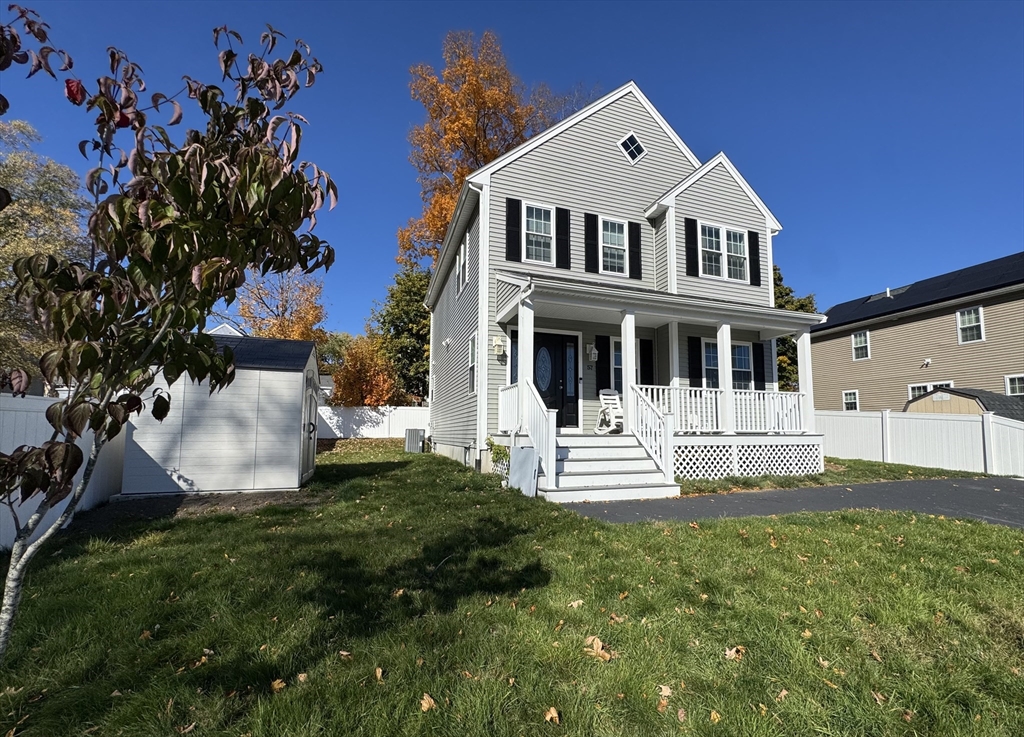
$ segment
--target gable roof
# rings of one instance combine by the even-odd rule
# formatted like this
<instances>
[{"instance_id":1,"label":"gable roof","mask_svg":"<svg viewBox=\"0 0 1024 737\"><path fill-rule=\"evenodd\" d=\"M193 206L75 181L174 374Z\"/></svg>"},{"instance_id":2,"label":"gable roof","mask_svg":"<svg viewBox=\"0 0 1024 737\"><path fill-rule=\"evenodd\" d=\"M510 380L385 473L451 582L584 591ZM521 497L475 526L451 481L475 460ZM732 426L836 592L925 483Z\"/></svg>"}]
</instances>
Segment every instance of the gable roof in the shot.
<instances>
[{"instance_id":1,"label":"gable roof","mask_svg":"<svg viewBox=\"0 0 1024 737\"><path fill-rule=\"evenodd\" d=\"M762 213L774 231L780 231L782 226L767 206L745 180L728 158L724 152L720 152L702 165L650 205L645 213L648 218L655 217L661 214L665 209L673 204L676 197L700 180L719 165L723 166L752 202Z\"/></svg>"},{"instance_id":2,"label":"gable roof","mask_svg":"<svg viewBox=\"0 0 1024 737\"><path fill-rule=\"evenodd\" d=\"M311 354L315 353L315 344L311 341L301 341L216 334L212 336L218 348L229 347L233 350L235 369L254 369L292 372L304 370Z\"/></svg>"},{"instance_id":3,"label":"gable roof","mask_svg":"<svg viewBox=\"0 0 1024 737\"><path fill-rule=\"evenodd\" d=\"M941 392L977 400L984 411L990 411L999 416L1019 421L1024 422L1024 396L1009 396L986 390L966 388L940 387L907 401L904 411L908 409L910 405L924 398Z\"/></svg>"},{"instance_id":4,"label":"gable roof","mask_svg":"<svg viewBox=\"0 0 1024 737\"><path fill-rule=\"evenodd\" d=\"M826 311L828 322L811 329L813 333L825 329L831 330L838 327L888 315L892 315L912 309L1017 285L1024 284L1024 251L1004 257L915 282L905 287L888 290L889 296L883 293L863 297L839 304Z\"/></svg>"},{"instance_id":5,"label":"gable roof","mask_svg":"<svg viewBox=\"0 0 1024 737\"><path fill-rule=\"evenodd\" d=\"M590 104L551 127L509 151L477 170L467 178L467 182L482 182L494 172L528 153L559 134L629 94L633 94L641 104L675 144L695 168L701 164L697 158L649 101L636 84L632 80L617 89Z\"/></svg>"}]
</instances>

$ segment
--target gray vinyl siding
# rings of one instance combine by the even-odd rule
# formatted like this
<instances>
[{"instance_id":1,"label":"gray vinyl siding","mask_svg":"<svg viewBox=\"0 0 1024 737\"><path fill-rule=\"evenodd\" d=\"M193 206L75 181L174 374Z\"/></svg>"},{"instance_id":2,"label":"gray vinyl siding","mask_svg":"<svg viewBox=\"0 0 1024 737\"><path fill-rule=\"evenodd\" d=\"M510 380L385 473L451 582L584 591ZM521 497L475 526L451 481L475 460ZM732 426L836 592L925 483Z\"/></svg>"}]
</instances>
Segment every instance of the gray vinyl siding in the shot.
<instances>
[{"instance_id":1,"label":"gray vinyl siding","mask_svg":"<svg viewBox=\"0 0 1024 737\"><path fill-rule=\"evenodd\" d=\"M497 281L495 287L496 296L494 313L496 314L501 311L518 295L520 288L516 285L501 281Z\"/></svg>"},{"instance_id":2,"label":"gray vinyl siding","mask_svg":"<svg viewBox=\"0 0 1024 737\"><path fill-rule=\"evenodd\" d=\"M830 335L812 335L812 361L815 407L824 410L842 410L842 391L858 390L861 411L887 410L901 411L908 400L908 385L952 381L955 388L974 388L1005 394L1004 376L1024 374L1024 295L1020 291L997 297L979 295L975 301L957 306L938 306L933 310L916 315L904 316L872 325L850 326ZM980 305L983 311L984 340L965 344L958 343L957 310ZM870 359L854 361L852 355L852 334L862 330L869 331Z\"/></svg>"},{"instance_id":3,"label":"gray vinyl siding","mask_svg":"<svg viewBox=\"0 0 1024 737\"><path fill-rule=\"evenodd\" d=\"M772 270L768 255L768 240L765 217L723 166L719 164L676 198L676 236L677 290L680 295L730 301L761 306L771 306L772 292ZM693 218L721 226L759 233L762 287L710 277L688 277L686 271L685 218Z\"/></svg>"},{"instance_id":4,"label":"gray vinyl siding","mask_svg":"<svg viewBox=\"0 0 1024 737\"><path fill-rule=\"evenodd\" d=\"M680 386L689 387L689 365L688 338L692 336L713 340L717 339L717 330L711 326L679 324L679 346ZM770 390L776 388L773 382L774 372L772 346L771 341L760 341L758 333L754 331L740 330L732 330L732 338L734 342L756 343L761 342L764 347L764 365L766 389Z\"/></svg>"},{"instance_id":5,"label":"gray vinyl siding","mask_svg":"<svg viewBox=\"0 0 1024 737\"><path fill-rule=\"evenodd\" d=\"M490 175L490 255L492 269L508 263L505 259L505 219L506 197L552 208L561 207L570 209L571 272L596 282L655 288L653 229L644 216L644 211L655 199L692 172L694 167L631 92ZM642 280L631 280L624 276L586 273L584 266L584 213L641 223ZM632 166L617 144L632 129L648 153ZM554 275L565 272L550 266L523 261L512 264L516 270Z\"/></svg>"},{"instance_id":6,"label":"gray vinyl siding","mask_svg":"<svg viewBox=\"0 0 1024 737\"><path fill-rule=\"evenodd\" d=\"M431 355L434 361L431 406L431 433L434 442L467 448L475 443L477 400L469 385L468 347L470 338L477 329L479 268L479 212L476 212L469 226L469 252L467 256L468 281L459 292L454 268L449 269L433 314L434 328L432 335ZM487 360L489 341L477 340L478 367L481 360Z\"/></svg>"},{"instance_id":7,"label":"gray vinyl siding","mask_svg":"<svg viewBox=\"0 0 1024 737\"><path fill-rule=\"evenodd\" d=\"M663 291L668 291L669 287L668 260L667 215L663 215L655 219L653 224L654 232L654 249L655 271L656 289Z\"/></svg>"}]
</instances>

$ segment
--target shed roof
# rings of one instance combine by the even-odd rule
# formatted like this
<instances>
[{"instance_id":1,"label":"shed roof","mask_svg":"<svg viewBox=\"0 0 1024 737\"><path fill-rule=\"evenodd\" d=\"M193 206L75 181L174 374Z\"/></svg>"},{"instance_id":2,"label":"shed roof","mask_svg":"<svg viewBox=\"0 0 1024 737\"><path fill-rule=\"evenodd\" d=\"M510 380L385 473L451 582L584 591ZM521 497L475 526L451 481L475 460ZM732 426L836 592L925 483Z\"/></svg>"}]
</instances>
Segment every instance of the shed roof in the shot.
<instances>
[{"instance_id":1,"label":"shed roof","mask_svg":"<svg viewBox=\"0 0 1024 737\"><path fill-rule=\"evenodd\" d=\"M212 336L218 348L230 347L234 354L235 368L280 371L301 371L305 368L310 356L315 350L315 342L216 334Z\"/></svg>"},{"instance_id":2,"label":"shed roof","mask_svg":"<svg viewBox=\"0 0 1024 737\"><path fill-rule=\"evenodd\" d=\"M907 286L889 290L890 297L884 292L863 297L836 305L827 311L828 321L811 329L813 333L822 330L832 330L837 327L887 315L892 315L911 309L1024 283L1024 251L997 259L915 282Z\"/></svg>"},{"instance_id":3,"label":"shed roof","mask_svg":"<svg viewBox=\"0 0 1024 737\"><path fill-rule=\"evenodd\" d=\"M1024 396L1010 396L986 390L966 388L939 387L907 402L904 411L913 403L940 392L976 399L984 411L988 411L1005 418L1024 422Z\"/></svg>"}]
</instances>

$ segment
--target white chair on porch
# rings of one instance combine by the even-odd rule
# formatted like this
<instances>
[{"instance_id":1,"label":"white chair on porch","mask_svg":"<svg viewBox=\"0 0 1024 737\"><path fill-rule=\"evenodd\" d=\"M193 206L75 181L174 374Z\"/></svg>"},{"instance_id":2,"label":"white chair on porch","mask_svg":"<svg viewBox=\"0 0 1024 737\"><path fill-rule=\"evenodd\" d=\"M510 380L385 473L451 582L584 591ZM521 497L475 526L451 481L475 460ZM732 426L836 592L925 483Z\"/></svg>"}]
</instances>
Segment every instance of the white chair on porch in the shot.
<instances>
[{"instance_id":1,"label":"white chair on porch","mask_svg":"<svg viewBox=\"0 0 1024 737\"><path fill-rule=\"evenodd\" d=\"M601 406L594 430L596 434L603 435L623 432L624 414L620 394L613 389L601 389L599 395Z\"/></svg>"}]
</instances>

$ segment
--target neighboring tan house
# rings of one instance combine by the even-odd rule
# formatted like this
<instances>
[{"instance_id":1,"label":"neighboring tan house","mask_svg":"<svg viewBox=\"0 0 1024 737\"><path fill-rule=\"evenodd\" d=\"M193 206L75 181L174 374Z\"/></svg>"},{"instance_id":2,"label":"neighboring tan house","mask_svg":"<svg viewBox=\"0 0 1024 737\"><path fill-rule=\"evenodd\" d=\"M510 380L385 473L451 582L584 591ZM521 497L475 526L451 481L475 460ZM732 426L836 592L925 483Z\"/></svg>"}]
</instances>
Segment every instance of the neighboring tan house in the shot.
<instances>
[{"instance_id":1,"label":"neighboring tan house","mask_svg":"<svg viewBox=\"0 0 1024 737\"><path fill-rule=\"evenodd\" d=\"M829 321L812 329L812 355L815 374L814 401L817 409L857 411L902 410L907 401L938 388L964 387L1011 395L1024 395L1024 256L1022 252L837 305L826 312Z\"/></svg>"},{"instance_id":2,"label":"neighboring tan house","mask_svg":"<svg viewBox=\"0 0 1024 737\"><path fill-rule=\"evenodd\" d=\"M775 309L772 279L773 239L782 226L722 152L701 164L633 82L628 83L470 175L462 190L425 299L431 314L431 443L434 451L486 470L491 467L486 442L535 447L540 460L539 492L554 500L637 498L678 494L677 477L812 473L822 468L821 436L814 433L808 329L824 317ZM803 393L777 392L775 338L797 335ZM603 401L598 392L613 389L621 399L624 420L621 434L594 435Z\"/></svg>"}]
</instances>

